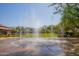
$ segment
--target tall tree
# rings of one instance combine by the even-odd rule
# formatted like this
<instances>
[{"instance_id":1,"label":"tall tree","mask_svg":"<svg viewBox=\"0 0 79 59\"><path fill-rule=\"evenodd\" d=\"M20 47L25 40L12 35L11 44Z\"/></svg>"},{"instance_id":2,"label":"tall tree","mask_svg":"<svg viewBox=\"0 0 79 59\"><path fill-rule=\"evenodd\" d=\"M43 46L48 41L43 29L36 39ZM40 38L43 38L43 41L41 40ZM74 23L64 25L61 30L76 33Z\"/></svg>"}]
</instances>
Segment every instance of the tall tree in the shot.
<instances>
[{"instance_id":1,"label":"tall tree","mask_svg":"<svg viewBox=\"0 0 79 59\"><path fill-rule=\"evenodd\" d=\"M54 6L55 7L55 11L54 14L58 14L57 13L61 14L62 18L61 19L61 27L65 27L64 28L65 31L70 31L70 30L74 32L75 33L77 33L79 29L79 4L77 3L69 3L71 4L67 3L63 3L65 4L60 3L58 4L52 4L49 6Z\"/></svg>"}]
</instances>

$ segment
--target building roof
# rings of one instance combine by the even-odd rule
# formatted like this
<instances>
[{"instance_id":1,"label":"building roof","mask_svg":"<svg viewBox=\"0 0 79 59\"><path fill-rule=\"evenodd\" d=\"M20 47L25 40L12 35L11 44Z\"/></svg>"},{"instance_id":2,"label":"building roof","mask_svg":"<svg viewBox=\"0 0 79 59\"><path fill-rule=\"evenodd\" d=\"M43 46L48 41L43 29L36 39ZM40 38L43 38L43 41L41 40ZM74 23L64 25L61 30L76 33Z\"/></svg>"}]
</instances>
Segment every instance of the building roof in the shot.
<instances>
[{"instance_id":1,"label":"building roof","mask_svg":"<svg viewBox=\"0 0 79 59\"><path fill-rule=\"evenodd\" d=\"M11 30L10 28L5 26L1 24L0 25L0 29L8 31L12 31Z\"/></svg>"}]
</instances>

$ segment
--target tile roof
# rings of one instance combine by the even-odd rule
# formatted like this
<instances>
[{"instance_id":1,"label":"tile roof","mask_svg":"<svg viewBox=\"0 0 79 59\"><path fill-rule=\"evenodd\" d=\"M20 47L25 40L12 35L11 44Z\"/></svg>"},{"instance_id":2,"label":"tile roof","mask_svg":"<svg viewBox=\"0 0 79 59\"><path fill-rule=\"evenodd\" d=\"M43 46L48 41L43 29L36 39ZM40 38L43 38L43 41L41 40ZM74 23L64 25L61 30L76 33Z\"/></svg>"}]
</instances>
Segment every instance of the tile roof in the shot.
<instances>
[{"instance_id":1,"label":"tile roof","mask_svg":"<svg viewBox=\"0 0 79 59\"><path fill-rule=\"evenodd\" d=\"M0 25L0 29L7 30L7 31L12 29L10 29L10 28L5 26L1 24Z\"/></svg>"}]
</instances>

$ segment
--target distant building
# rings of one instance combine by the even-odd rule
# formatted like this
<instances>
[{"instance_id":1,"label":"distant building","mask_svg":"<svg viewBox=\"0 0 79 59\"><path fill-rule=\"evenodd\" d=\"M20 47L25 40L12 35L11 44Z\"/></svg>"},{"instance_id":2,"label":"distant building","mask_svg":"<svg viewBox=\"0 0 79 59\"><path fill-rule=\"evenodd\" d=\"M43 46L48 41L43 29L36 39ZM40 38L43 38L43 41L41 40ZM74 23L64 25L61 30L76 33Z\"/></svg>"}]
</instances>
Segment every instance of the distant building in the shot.
<instances>
[{"instance_id":1,"label":"distant building","mask_svg":"<svg viewBox=\"0 0 79 59\"><path fill-rule=\"evenodd\" d=\"M12 31L10 28L0 24L0 34L10 35Z\"/></svg>"}]
</instances>

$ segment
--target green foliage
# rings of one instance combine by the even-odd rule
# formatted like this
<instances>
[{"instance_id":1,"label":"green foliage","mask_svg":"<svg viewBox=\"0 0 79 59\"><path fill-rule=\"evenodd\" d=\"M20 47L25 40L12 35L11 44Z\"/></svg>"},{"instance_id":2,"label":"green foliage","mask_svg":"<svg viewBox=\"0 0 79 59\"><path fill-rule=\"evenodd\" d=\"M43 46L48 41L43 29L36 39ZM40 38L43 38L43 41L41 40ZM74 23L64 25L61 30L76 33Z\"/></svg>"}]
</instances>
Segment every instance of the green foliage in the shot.
<instances>
[{"instance_id":1,"label":"green foliage","mask_svg":"<svg viewBox=\"0 0 79 59\"><path fill-rule=\"evenodd\" d=\"M78 34L79 33L79 4L76 3L71 3L69 4L69 3L64 3L63 5L61 2L60 4L51 4L51 6L54 6L55 7L55 11L54 14L57 14L57 13L60 14L62 17L61 17L61 21L60 24L57 25L57 26L54 26L59 28L55 28L55 30L57 30L59 32L59 30L57 29L64 28L64 30L65 32L73 32L74 33L74 36L78 36L76 34ZM60 26L59 26L60 25Z\"/></svg>"}]
</instances>

